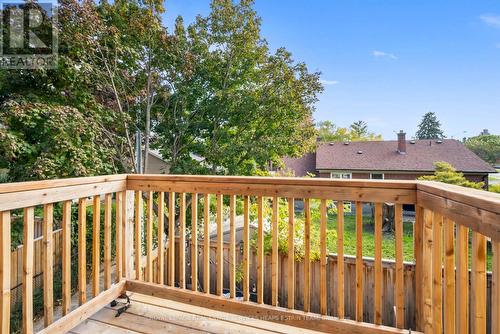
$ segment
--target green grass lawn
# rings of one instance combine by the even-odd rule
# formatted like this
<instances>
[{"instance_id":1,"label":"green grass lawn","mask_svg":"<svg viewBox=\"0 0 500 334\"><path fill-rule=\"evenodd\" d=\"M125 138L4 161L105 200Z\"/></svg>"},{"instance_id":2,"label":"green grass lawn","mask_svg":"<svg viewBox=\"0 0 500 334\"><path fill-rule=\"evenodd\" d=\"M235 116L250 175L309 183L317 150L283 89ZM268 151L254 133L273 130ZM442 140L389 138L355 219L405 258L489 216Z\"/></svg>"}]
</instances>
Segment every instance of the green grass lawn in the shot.
<instances>
[{"instance_id":1,"label":"green grass lawn","mask_svg":"<svg viewBox=\"0 0 500 334\"><path fill-rule=\"evenodd\" d=\"M356 244L355 215L346 215L344 219L344 255L356 255ZM363 256L370 257L374 257L375 248L374 231L374 224L370 216L363 216L363 237L362 242ZM413 245L413 221L403 221L403 247L404 261L408 261L413 262L414 258ZM382 255L383 259L395 259L395 240L394 233L383 233L382 240ZM337 215L328 215L328 229L337 229ZM487 270L491 270L491 266L492 252L490 243L488 243L487 250ZM470 268L472 255L471 248L472 232L469 233L469 266ZM332 244L328 245L328 248L336 252L337 248L337 240L335 239Z\"/></svg>"},{"instance_id":2,"label":"green grass lawn","mask_svg":"<svg viewBox=\"0 0 500 334\"><path fill-rule=\"evenodd\" d=\"M344 219L344 255L356 255L356 232L355 215L346 215ZM363 256L374 257L375 253L374 224L370 216L363 216L363 237L362 242ZM413 222L403 222L403 252L405 261L413 261ZM385 259L395 259L395 242L394 233L383 233L382 240L382 257ZM337 215L330 215L328 218L328 229L337 229ZM334 240L333 245L329 245L329 249L333 249L335 253L337 246L337 240Z\"/></svg>"}]
</instances>

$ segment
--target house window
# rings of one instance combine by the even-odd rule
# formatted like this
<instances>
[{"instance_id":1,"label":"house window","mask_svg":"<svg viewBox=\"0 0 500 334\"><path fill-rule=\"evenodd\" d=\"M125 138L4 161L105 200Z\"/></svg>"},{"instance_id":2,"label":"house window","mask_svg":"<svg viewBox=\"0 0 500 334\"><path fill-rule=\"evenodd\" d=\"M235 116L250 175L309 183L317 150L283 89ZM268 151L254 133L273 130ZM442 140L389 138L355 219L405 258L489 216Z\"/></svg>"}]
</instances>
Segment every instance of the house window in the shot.
<instances>
[{"instance_id":1,"label":"house window","mask_svg":"<svg viewBox=\"0 0 500 334\"><path fill-rule=\"evenodd\" d=\"M384 178L384 174L382 173L371 173L370 176L371 179L378 180L383 180Z\"/></svg>"},{"instance_id":2,"label":"house window","mask_svg":"<svg viewBox=\"0 0 500 334\"><path fill-rule=\"evenodd\" d=\"M336 179L352 179L352 175L351 173L339 172L331 172L331 178Z\"/></svg>"}]
</instances>

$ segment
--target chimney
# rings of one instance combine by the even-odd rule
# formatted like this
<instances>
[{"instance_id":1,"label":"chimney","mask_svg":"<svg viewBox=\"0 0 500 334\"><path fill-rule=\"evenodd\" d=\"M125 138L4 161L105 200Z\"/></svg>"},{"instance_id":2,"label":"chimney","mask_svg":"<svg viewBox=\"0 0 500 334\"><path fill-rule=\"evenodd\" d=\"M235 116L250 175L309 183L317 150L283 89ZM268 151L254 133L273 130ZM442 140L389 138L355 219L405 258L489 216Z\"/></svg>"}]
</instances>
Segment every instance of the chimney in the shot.
<instances>
[{"instance_id":1,"label":"chimney","mask_svg":"<svg viewBox=\"0 0 500 334\"><path fill-rule=\"evenodd\" d=\"M397 135L398 135L398 152L401 154L406 154L406 142L405 137L406 133L401 130L400 131Z\"/></svg>"}]
</instances>

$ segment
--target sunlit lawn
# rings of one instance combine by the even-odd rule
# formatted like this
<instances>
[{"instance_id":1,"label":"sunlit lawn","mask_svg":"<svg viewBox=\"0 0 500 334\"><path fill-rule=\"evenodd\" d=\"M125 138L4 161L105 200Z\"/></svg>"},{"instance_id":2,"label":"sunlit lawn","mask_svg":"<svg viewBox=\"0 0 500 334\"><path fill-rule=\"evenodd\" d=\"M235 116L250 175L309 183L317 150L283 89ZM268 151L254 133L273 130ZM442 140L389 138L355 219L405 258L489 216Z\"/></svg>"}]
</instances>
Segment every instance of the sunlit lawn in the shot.
<instances>
[{"instance_id":1,"label":"sunlit lawn","mask_svg":"<svg viewBox=\"0 0 500 334\"><path fill-rule=\"evenodd\" d=\"M354 215L345 215L344 222L344 255L356 255L356 227ZM375 248L374 231L374 224L370 216L363 216L363 237L362 242L363 256L370 257L374 257ZM404 260L412 262L414 260L413 245L413 221L403 221L403 248ZM383 233L382 238L382 255L383 259L395 259L395 239L393 231L392 233ZM328 218L328 229L337 229L337 215L330 215ZM487 253L487 270L491 270L491 264L492 252L490 244L488 242ZM471 264L472 255L471 248L472 233L469 234L469 267ZM337 240L335 240L332 245L328 245L330 250L331 248L335 254L337 249Z\"/></svg>"},{"instance_id":2,"label":"sunlit lawn","mask_svg":"<svg viewBox=\"0 0 500 334\"><path fill-rule=\"evenodd\" d=\"M344 255L356 255L356 232L355 215L345 215L344 222ZM374 229L374 224L370 216L363 216L363 238L362 240L363 256L374 257L375 251ZM413 261L413 224L410 220L403 223L403 252L405 261ZM383 233L382 238L382 257L385 259L395 259L395 242L394 233ZM328 229L337 229L337 215L330 215L328 218ZM331 246L330 244L328 249L333 249L335 253L337 248L336 239Z\"/></svg>"}]
</instances>

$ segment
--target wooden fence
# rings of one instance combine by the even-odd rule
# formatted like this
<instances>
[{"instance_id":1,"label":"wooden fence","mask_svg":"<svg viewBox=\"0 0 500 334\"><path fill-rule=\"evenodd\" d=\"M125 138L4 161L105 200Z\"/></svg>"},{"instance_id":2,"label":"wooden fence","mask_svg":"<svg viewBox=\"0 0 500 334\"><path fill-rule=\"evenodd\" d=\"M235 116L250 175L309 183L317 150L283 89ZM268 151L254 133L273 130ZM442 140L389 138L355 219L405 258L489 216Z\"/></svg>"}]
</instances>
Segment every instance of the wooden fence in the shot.
<instances>
[{"instance_id":1,"label":"wooden fence","mask_svg":"<svg viewBox=\"0 0 500 334\"><path fill-rule=\"evenodd\" d=\"M11 276L10 280L11 284L11 306L21 301L22 295L23 258L23 245L18 245L11 253ZM34 241L33 281L34 290L43 286L43 273L42 258L43 238L39 235ZM61 262L62 240L62 230L58 229L53 232L53 239L54 245L53 249L54 263L54 267L60 266ZM41 222L34 225L39 227L40 232L41 231Z\"/></svg>"},{"instance_id":2,"label":"wooden fence","mask_svg":"<svg viewBox=\"0 0 500 334\"><path fill-rule=\"evenodd\" d=\"M390 260L385 260L382 264L383 269L382 310L382 325L395 326L394 298L395 288L395 273L396 269L395 262ZM345 318L355 319L356 293L356 273L355 256L344 256L344 284ZM414 263L404 262L405 321L406 328L416 329L415 308L415 267ZM374 259L364 257L363 262L363 291L363 319L367 322L374 322L373 294L368 292L373 290L375 280ZM328 290L327 315L337 316L337 258L336 254L330 254L327 263L327 284ZM311 275L310 282L310 311L320 313L320 261L311 262L310 271ZM279 305L286 307L287 303L288 279L287 275L288 269L288 257L280 254L279 258L278 271L279 282L278 297ZM295 308L303 311L304 297L304 261L295 263ZM271 255L266 255L264 265L264 303L271 304ZM210 253L211 264L210 287L214 294L216 283L216 243L212 242ZM253 252L250 261L250 292L255 291L257 279L257 254ZM224 243L224 286L229 286L229 243ZM203 282L203 247L199 245L198 268L199 277L197 282ZM186 253L189 271L186 267L186 282L190 283L190 252ZM242 260L244 255L240 252L236 252L237 267ZM236 285L241 292L241 283ZM176 244L177 250L180 245ZM180 271L176 270L176 274Z\"/></svg>"},{"instance_id":3,"label":"wooden fence","mask_svg":"<svg viewBox=\"0 0 500 334\"><path fill-rule=\"evenodd\" d=\"M382 324L389 326L394 326L396 322L395 315L395 281L396 265L394 260L382 260L383 271L382 308ZM405 299L404 310L405 328L415 330L417 321L416 316L416 265L410 262L404 262L404 287ZM355 256L344 255L344 287L345 317L355 319L356 295L356 279ZM374 303L372 291L375 283L375 267L373 258L363 257L363 318L368 322L374 321ZM327 315L337 316L337 273L338 267L336 254L330 254L327 262L328 298ZM310 270L311 274L310 284L311 312L319 312L320 306L320 262L312 262ZM279 260L279 286L278 295L279 305L286 307L288 282L287 273L288 256L280 255ZM304 262L295 262L296 276L295 303L297 309L303 309L304 291ZM271 257L266 255L264 267L264 300L265 304L271 304ZM217 277L216 272L216 242L212 240L210 252L210 280L211 294L215 291ZM257 253L252 253L250 264L250 292L255 291L257 279ZM229 243L224 243L224 287L229 287ZM200 285L199 290L203 292L203 247L199 241L198 254L198 281ZM191 254L189 242L185 245L186 253L186 276L185 281L189 287L191 280ZM487 317L491 316L492 276L488 271L487 276ZM237 269L243 258L243 254L237 250L236 255ZM176 260L176 272L175 281L179 282L179 264ZM166 265L165 278L168 274L168 248L165 254ZM180 246L177 239L175 254L179 254ZM237 286L238 292L242 291L241 281ZM487 333L491 333L489 324L487 324ZM152 267L156 269L156 257ZM257 297L253 293L253 301ZM158 274L155 269L154 275Z\"/></svg>"}]
</instances>

